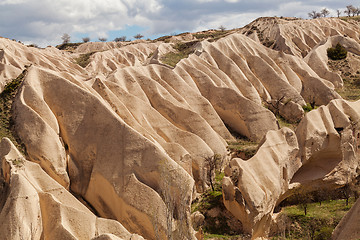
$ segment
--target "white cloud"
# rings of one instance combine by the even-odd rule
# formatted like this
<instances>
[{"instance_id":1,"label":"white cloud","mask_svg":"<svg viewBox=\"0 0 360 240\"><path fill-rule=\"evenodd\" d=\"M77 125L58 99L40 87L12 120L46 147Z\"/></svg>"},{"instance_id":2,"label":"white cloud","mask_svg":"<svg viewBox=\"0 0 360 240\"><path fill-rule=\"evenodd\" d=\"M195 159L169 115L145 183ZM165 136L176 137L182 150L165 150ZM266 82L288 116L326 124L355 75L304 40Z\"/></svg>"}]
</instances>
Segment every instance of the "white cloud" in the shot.
<instances>
[{"instance_id":1,"label":"white cloud","mask_svg":"<svg viewBox=\"0 0 360 240\"><path fill-rule=\"evenodd\" d=\"M307 17L307 13L313 10L319 11L326 6L333 14L337 8L343 8L349 4L358 5L357 0L350 0L345 3L337 0L316 1L308 0L297 0L293 1L279 0L254 0L250 1L232 0L185 0L181 1L175 0L56 0L0 0L0 35L24 41L28 40L42 45L53 44L59 44L61 35L66 32L73 36L77 33L82 33L94 37L107 37L109 32L123 29L127 26L137 25L147 30L146 35L167 34L174 32L201 30L218 27L223 24L226 28L240 27L261 16L286 16Z\"/></svg>"}]
</instances>

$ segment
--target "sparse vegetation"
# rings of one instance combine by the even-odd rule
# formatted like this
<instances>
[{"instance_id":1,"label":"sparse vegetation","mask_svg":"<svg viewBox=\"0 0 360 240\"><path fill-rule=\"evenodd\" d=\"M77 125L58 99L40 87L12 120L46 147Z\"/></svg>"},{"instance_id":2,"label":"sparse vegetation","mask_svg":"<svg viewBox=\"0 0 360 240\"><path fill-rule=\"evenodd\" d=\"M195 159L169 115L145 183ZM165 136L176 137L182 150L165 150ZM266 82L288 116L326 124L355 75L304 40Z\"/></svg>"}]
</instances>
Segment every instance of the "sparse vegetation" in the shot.
<instances>
[{"instance_id":1,"label":"sparse vegetation","mask_svg":"<svg viewBox=\"0 0 360 240\"><path fill-rule=\"evenodd\" d=\"M214 190L211 189L211 188L204 192L199 198L194 200L191 207L192 212L198 211L202 213L205 217L205 222L202 228L206 239L212 238L221 239L233 239L237 235L242 233L242 227L241 222L237 220L228 212L223 203L222 198L222 190L221 181L225 174L218 171L215 177Z\"/></svg>"},{"instance_id":2,"label":"sparse vegetation","mask_svg":"<svg viewBox=\"0 0 360 240\"><path fill-rule=\"evenodd\" d=\"M244 137L239 137L235 140L237 141L229 141L228 143L228 147L227 147L233 157L239 157L245 160L246 160L252 157L256 154L258 146L258 143L251 141L248 139Z\"/></svg>"},{"instance_id":3,"label":"sparse vegetation","mask_svg":"<svg viewBox=\"0 0 360 240\"><path fill-rule=\"evenodd\" d=\"M212 191L215 191L213 182L213 178L217 171L221 172L221 170L223 162L223 157L219 154L215 154L212 156L208 156L204 158L204 161L207 168L207 178L210 182L210 185L212 189Z\"/></svg>"},{"instance_id":4,"label":"sparse vegetation","mask_svg":"<svg viewBox=\"0 0 360 240\"><path fill-rule=\"evenodd\" d=\"M288 121L281 116L280 115L276 115L277 121L279 125L280 128L286 127L292 129L294 131L295 131L298 124L298 122L296 123L292 123Z\"/></svg>"},{"instance_id":5,"label":"sparse vegetation","mask_svg":"<svg viewBox=\"0 0 360 240\"><path fill-rule=\"evenodd\" d=\"M90 41L90 38L89 37L85 37L81 39L84 41L82 42L86 43Z\"/></svg>"},{"instance_id":6,"label":"sparse vegetation","mask_svg":"<svg viewBox=\"0 0 360 240\"><path fill-rule=\"evenodd\" d=\"M181 42L177 43L172 47L174 48L176 52L170 52L161 57L161 59L160 59L163 63L173 67L175 67L175 66L181 59L186 58L195 51L193 47L199 41L192 41L190 42Z\"/></svg>"},{"instance_id":7,"label":"sparse vegetation","mask_svg":"<svg viewBox=\"0 0 360 240\"><path fill-rule=\"evenodd\" d=\"M84 68L89 64L90 60L90 57L96 52L89 52L91 53L82 54L77 58L75 60L77 64Z\"/></svg>"},{"instance_id":8,"label":"sparse vegetation","mask_svg":"<svg viewBox=\"0 0 360 240\"><path fill-rule=\"evenodd\" d=\"M17 159L11 159L11 161L13 164L14 165L19 168L21 168L24 164L24 160L20 158L15 158Z\"/></svg>"},{"instance_id":9,"label":"sparse vegetation","mask_svg":"<svg viewBox=\"0 0 360 240\"><path fill-rule=\"evenodd\" d=\"M107 40L107 38L103 37L99 37L98 40L102 42L106 42Z\"/></svg>"},{"instance_id":10,"label":"sparse vegetation","mask_svg":"<svg viewBox=\"0 0 360 240\"><path fill-rule=\"evenodd\" d=\"M347 56L347 50L339 43L334 47L336 48L328 48L327 51L327 56L332 60L341 60L346 58Z\"/></svg>"},{"instance_id":11,"label":"sparse vegetation","mask_svg":"<svg viewBox=\"0 0 360 240\"><path fill-rule=\"evenodd\" d=\"M142 34L137 34L133 37L138 40L144 37Z\"/></svg>"},{"instance_id":12,"label":"sparse vegetation","mask_svg":"<svg viewBox=\"0 0 360 240\"><path fill-rule=\"evenodd\" d=\"M309 203L307 206L307 213L308 214L304 215L304 209L299 207L299 205L294 205L283 208L281 214L285 215L289 222L285 224L287 226L286 229L285 239L329 239L333 230L354 203L354 199L350 199L348 207L346 204L344 199L340 199L338 200L329 200L325 201L320 205L316 203ZM274 236L272 239L280 239Z\"/></svg>"},{"instance_id":13,"label":"sparse vegetation","mask_svg":"<svg viewBox=\"0 0 360 240\"><path fill-rule=\"evenodd\" d=\"M60 50L70 51L74 51L77 47L81 45L83 43L62 43L64 44L57 45L56 48L58 48Z\"/></svg>"},{"instance_id":14,"label":"sparse vegetation","mask_svg":"<svg viewBox=\"0 0 360 240\"><path fill-rule=\"evenodd\" d=\"M64 33L61 38L63 40L63 44L65 44L69 43L71 38L69 34L65 33Z\"/></svg>"},{"instance_id":15,"label":"sparse vegetation","mask_svg":"<svg viewBox=\"0 0 360 240\"><path fill-rule=\"evenodd\" d=\"M20 143L20 141L15 133L11 110L13 101L18 89L22 82L25 76L27 71L25 69L17 78L7 84L4 88L0 95L0 139L6 137L10 139L22 153L25 153L25 149L24 145Z\"/></svg>"},{"instance_id":16,"label":"sparse vegetation","mask_svg":"<svg viewBox=\"0 0 360 240\"><path fill-rule=\"evenodd\" d=\"M352 53L348 53L349 55L350 56L346 59L340 60L333 60L329 59L328 64L329 68L333 71L339 73L343 80L344 84L342 88L336 90L344 99L349 100L359 100L360 98L360 71L355 68L350 67L352 66L351 62L360 60L360 58Z\"/></svg>"},{"instance_id":17,"label":"sparse vegetation","mask_svg":"<svg viewBox=\"0 0 360 240\"><path fill-rule=\"evenodd\" d=\"M126 36L121 36L123 37L118 37L113 40L116 42L125 42L127 38Z\"/></svg>"},{"instance_id":18,"label":"sparse vegetation","mask_svg":"<svg viewBox=\"0 0 360 240\"><path fill-rule=\"evenodd\" d=\"M193 36L197 39L201 40L205 39L209 39L210 42L215 41L221 38L226 36L231 31L227 30L223 29L224 30L219 29L221 30L215 30L205 31L198 33L193 34Z\"/></svg>"},{"instance_id":19,"label":"sparse vegetation","mask_svg":"<svg viewBox=\"0 0 360 240\"><path fill-rule=\"evenodd\" d=\"M305 113L309 112L314 109L316 109L316 107L309 103L305 104L307 105L302 106L303 109Z\"/></svg>"}]
</instances>

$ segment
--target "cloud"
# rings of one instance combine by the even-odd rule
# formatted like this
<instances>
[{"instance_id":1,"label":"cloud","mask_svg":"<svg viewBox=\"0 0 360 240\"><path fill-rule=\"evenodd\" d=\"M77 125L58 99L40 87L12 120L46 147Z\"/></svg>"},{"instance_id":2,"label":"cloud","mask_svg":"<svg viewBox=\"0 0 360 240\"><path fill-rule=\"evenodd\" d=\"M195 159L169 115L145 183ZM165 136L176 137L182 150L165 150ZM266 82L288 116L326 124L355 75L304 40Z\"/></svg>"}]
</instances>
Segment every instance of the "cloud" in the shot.
<instances>
[{"instance_id":1,"label":"cloud","mask_svg":"<svg viewBox=\"0 0 360 240\"><path fill-rule=\"evenodd\" d=\"M261 16L286 16L307 17L307 13L313 10L319 11L324 7L329 8L334 15L337 8L343 8L349 4L357 5L357 0L350 0L345 3L337 0L324 0L320 1L304 0L293 1L279 0L254 0L250 1L238 0L111 0L59 0L55 1L45 0L0 0L0 36L36 43L44 45L61 43L61 35L68 32L77 41L76 36L85 35L96 37L108 37L109 33L129 29L135 26L145 30L141 33L147 37L175 32L202 30L213 28L223 25L228 28L240 27Z\"/></svg>"}]
</instances>

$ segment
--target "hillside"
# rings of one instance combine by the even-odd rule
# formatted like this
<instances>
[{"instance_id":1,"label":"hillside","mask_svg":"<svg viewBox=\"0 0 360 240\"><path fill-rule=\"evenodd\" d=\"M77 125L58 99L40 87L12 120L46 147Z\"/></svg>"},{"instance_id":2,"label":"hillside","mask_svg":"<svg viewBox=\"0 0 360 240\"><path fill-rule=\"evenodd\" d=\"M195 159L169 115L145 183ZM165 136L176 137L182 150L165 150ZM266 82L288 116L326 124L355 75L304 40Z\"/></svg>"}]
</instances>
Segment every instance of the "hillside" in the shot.
<instances>
[{"instance_id":1,"label":"hillside","mask_svg":"<svg viewBox=\"0 0 360 240\"><path fill-rule=\"evenodd\" d=\"M255 237L266 237L276 221L274 210L282 201L296 194L343 187L359 176L360 101L358 101L360 58L360 25L335 18L308 20L276 18L260 18L241 29L183 34L153 41L139 41L120 43L84 43L74 48L61 50L54 47L40 49L29 47L8 39L0 38L0 90L12 94L4 100L8 110L4 113L4 137L0 142L1 176L0 220L7 223L0 226L0 235L11 239L195 239L201 234L191 211L191 203L211 187L215 172L226 172L222 182L222 196L224 205L230 215L241 223L243 232ZM255 155L246 160L228 154L229 143L238 141L239 136L249 142L258 144ZM327 49L339 43L348 51L348 57L341 62L328 60ZM15 78L22 83L12 85ZM292 128L280 127L285 123Z\"/></svg>"}]
</instances>

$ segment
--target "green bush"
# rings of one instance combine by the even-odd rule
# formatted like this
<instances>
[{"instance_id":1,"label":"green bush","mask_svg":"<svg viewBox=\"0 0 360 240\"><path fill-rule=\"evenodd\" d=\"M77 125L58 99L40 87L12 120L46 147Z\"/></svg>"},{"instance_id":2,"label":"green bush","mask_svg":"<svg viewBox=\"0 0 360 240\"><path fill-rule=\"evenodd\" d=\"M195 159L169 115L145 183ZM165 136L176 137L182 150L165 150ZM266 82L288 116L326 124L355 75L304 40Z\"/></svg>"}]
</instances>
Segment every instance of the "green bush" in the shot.
<instances>
[{"instance_id":1,"label":"green bush","mask_svg":"<svg viewBox=\"0 0 360 240\"><path fill-rule=\"evenodd\" d=\"M321 228L320 231L315 234L315 240L326 240L331 238L333 230L333 228L325 226Z\"/></svg>"},{"instance_id":2,"label":"green bush","mask_svg":"<svg viewBox=\"0 0 360 240\"><path fill-rule=\"evenodd\" d=\"M347 56L347 50L339 43L334 47L336 48L328 48L327 50L327 54L330 59L334 60L338 60L345 59Z\"/></svg>"}]
</instances>

